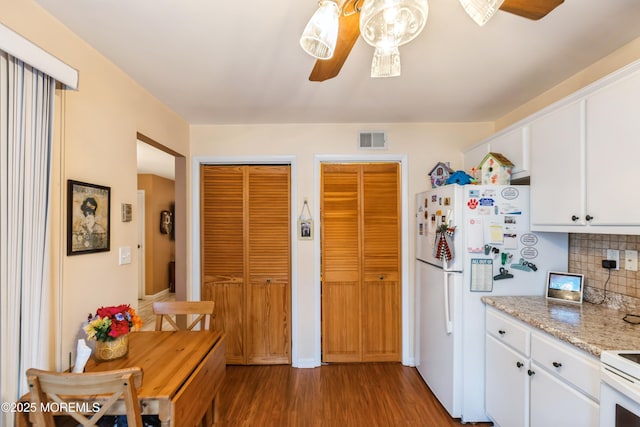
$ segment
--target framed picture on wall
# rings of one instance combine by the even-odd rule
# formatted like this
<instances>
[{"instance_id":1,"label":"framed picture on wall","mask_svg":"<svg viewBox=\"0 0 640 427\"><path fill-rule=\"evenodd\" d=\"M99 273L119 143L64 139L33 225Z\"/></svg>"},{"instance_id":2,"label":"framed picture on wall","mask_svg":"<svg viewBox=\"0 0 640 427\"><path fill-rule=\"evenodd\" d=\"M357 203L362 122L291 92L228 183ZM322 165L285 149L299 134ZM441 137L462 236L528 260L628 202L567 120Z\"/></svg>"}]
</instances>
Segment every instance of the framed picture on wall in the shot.
<instances>
[{"instance_id":1,"label":"framed picture on wall","mask_svg":"<svg viewBox=\"0 0 640 427\"><path fill-rule=\"evenodd\" d=\"M72 180L68 180L67 208L67 255L74 255L110 251L110 187L86 183Z\"/></svg>"},{"instance_id":2,"label":"framed picture on wall","mask_svg":"<svg viewBox=\"0 0 640 427\"><path fill-rule=\"evenodd\" d=\"M300 240L313 240L313 223L312 219L298 219L298 235Z\"/></svg>"}]
</instances>

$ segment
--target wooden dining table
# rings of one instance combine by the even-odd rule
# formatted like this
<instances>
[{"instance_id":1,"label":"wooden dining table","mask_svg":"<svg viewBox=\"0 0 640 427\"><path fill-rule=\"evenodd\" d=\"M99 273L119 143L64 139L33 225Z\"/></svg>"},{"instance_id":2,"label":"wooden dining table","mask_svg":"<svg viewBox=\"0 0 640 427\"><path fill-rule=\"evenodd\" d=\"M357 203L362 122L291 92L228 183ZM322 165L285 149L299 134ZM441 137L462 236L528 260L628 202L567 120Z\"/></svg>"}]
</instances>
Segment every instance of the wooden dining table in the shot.
<instances>
[{"instance_id":1,"label":"wooden dining table","mask_svg":"<svg viewBox=\"0 0 640 427\"><path fill-rule=\"evenodd\" d=\"M91 356L85 367L85 372L97 372L130 367L141 367L143 372L142 386L137 389L137 393L143 415L158 415L163 427L178 427L199 425L203 419L207 419L207 424L214 424L216 416L216 400L225 375L226 361L225 357L226 347L225 335L219 331L139 331L131 333L129 340L129 350L127 356L112 361L98 362ZM114 413L124 413L124 403L114 406Z\"/></svg>"}]
</instances>

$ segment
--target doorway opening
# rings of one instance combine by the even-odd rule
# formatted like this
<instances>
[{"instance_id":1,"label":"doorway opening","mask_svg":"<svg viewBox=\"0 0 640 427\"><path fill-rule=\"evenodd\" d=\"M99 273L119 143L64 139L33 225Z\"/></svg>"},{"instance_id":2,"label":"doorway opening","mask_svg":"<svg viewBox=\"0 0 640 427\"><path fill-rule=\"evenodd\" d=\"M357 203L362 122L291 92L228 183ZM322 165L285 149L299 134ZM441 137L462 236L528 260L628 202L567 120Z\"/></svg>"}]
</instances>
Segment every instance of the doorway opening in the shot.
<instances>
[{"instance_id":1,"label":"doorway opening","mask_svg":"<svg viewBox=\"0 0 640 427\"><path fill-rule=\"evenodd\" d=\"M156 298L167 293L173 293L176 300L186 300L186 179L186 160L184 156L157 142L139 133L137 137L138 194L137 208L139 225L138 232L138 255L140 271L138 277L138 299Z\"/></svg>"}]
</instances>

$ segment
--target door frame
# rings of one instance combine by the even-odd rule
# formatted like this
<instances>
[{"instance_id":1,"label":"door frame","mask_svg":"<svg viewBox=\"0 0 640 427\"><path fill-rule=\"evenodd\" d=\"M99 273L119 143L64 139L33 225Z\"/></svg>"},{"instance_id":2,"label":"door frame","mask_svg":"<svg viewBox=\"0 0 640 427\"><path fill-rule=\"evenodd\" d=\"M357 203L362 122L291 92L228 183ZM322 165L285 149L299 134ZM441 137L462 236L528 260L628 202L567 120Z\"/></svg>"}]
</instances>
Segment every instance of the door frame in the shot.
<instances>
[{"instance_id":1,"label":"door frame","mask_svg":"<svg viewBox=\"0 0 640 427\"><path fill-rule=\"evenodd\" d=\"M321 163L347 163L380 162L384 163L395 162L400 163L401 188L400 192L401 202L401 271L402 279L401 283L402 295L402 365L415 366L414 356L412 352L414 338L410 331L410 317L413 313L409 300L409 203L408 160L406 154L385 154L381 155L314 155L314 217L320 219L320 199ZM321 255L321 243L319 237L314 242L314 294L316 303L314 309L314 339L315 349L314 353L317 366L321 365ZM314 235L320 236L320 220L314 222Z\"/></svg>"},{"instance_id":2,"label":"door frame","mask_svg":"<svg viewBox=\"0 0 640 427\"><path fill-rule=\"evenodd\" d=\"M145 252L146 248L145 237L145 196L146 198L145 190L137 190L138 227L138 246L137 250L138 258L138 299L141 300L145 298L146 294L146 259Z\"/></svg>"},{"instance_id":3,"label":"door frame","mask_svg":"<svg viewBox=\"0 0 640 427\"><path fill-rule=\"evenodd\" d=\"M200 166L205 165L251 165L258 164L289 165L291 169L290 192L290 228L291 266L291 362L293 367L299 367L298 354L298 270L297 223L296 219L297 195L297 169L295 156L245 156L234 157L197 156L192 158L191 201L191 278L190 285L187 289L187 300L201 300L201 261L200 256L201 252L200 237L200 195L201 186L200 177Z\"/></svg>"}]
</instances>

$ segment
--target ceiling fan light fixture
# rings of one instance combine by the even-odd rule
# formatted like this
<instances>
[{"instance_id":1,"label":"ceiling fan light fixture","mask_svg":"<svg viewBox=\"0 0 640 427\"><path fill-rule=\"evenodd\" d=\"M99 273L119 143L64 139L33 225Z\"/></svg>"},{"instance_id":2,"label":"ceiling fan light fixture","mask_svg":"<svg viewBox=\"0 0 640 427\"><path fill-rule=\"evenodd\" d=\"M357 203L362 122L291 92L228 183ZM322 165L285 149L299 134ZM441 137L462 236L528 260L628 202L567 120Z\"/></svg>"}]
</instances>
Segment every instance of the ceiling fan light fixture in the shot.
<instances>
[{"instance_id":1,"label":"ceiling fan light fixture","mask_svg":"<svg viewBox=\"0 0 640 427\"><path fill-rule=\"evenodd\" d=\"M337 39L340 10L336 1L332 0L320 0L318 8L307 24L300 39L300 44L304 51L310 55L318 59L328 59L332 57L335 50Z\"/></svg>"},{"instance_id":2,"label":"ceiling fan light fixture","mask_svg":"<svg viewBox=\"0 0 640 427\"><path fill-rule=\"evenodd\" d=\"M424 28L428 15L428 0L366 0L360 13L360 28L362 36L366 42L375 47L384 46L393 46L398 47L411 41L417 37Z\"/></svg>"},{"instance_id":3,"label":"ceiling fan light fixture","mask_svg":"<svg viewBox=\"0 0 640 427\"><path fill-rule=\"evenodd\" d=\"M401 66L399 49L396 45L391 47L376 47L371 66L371 78L388 77L395 77L401 75Z\"/></svg>"},{"instance_id":4,"label":"ceiling fan light fixture","mask_svg":"<svg viewBox=\"0 0 640 427\"><path fill-rule=\"evenodd\" d=\"M500 7L505 0L460 0L460 2L467 14L480 26L482 26L488 22Z\"/></svg>"}]
</instances>

